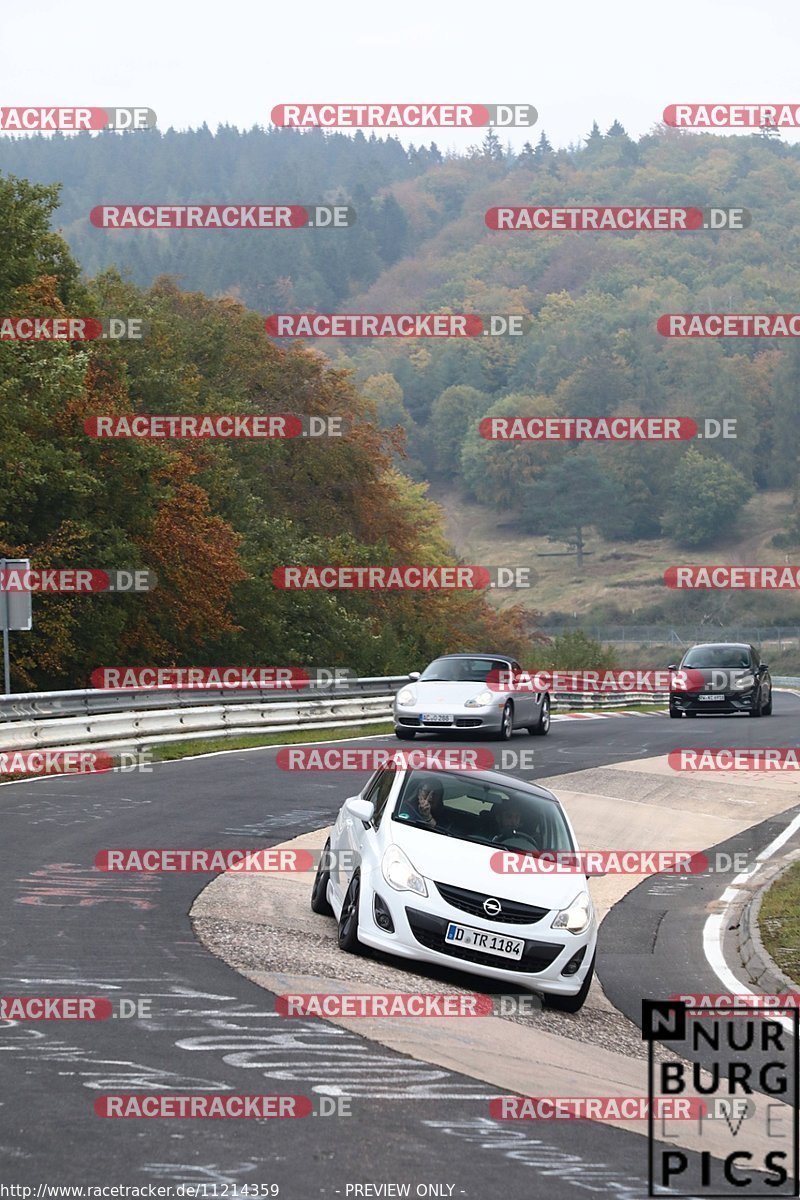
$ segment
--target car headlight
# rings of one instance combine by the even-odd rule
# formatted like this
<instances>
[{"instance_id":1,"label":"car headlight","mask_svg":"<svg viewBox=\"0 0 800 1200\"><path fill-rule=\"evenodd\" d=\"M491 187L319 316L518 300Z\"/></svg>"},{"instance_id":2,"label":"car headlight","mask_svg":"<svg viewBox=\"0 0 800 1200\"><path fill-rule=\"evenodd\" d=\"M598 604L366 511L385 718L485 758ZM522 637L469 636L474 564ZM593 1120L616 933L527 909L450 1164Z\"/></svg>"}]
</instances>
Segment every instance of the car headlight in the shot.
<instances>
[{"instance_id":1,"label":"car headlight","mask_svg":"<svg viewBox=\"0 0 800 1200\"><path fill-rule=\"evenodd\" d=\"M496 696L490 691L486 690L464 702L464 707L485 707L491 705Z\"/></svg>"},{"instance_id":2,"label":"car headlight","mask_svg":"<svg viewBox=\"0 0 800 1200\"><path fill-rule=\"evenodd\" d=\"M416 702L416 694L413 688L405 687L398 692L396 699L397 703L401 705L414 705Z\"/></svg>"},{"instance_id":3,"label":"car headlight","mask_svg":"<svg viewBox=\"0 0 800 1200\"><path fill-rule=\"evenodd\" d=\"M755 685L755 678L753 674L746 674L738 677L734 683L734 688L737 690L744 690Z\"/></svg>"},{"instance_id":4,"label":"car headlight","mask_svg":"<svg viewBox=\"0 0 800 1200\"><path fill-rule=\"evenodd\" d=\"M592 907L591 900L587 892L581 892L568 907L558 912L552 923L552 929L565 929L569 932L575 934L582 933L590 923L592 915Z\"/></svg>"},{"instance_id":5,"label":"car headlight","mask_svg":"<svg viewBox=\"0 0 800 1200\"><path fill-rule=\"evenodd\" d=\"M428 895L424 879L416 870L406 855L397 845L391 844L384 854L381 866L383 877L392 888L398 891L410 891L424 897Z\"/></svg>"}]
</instances>

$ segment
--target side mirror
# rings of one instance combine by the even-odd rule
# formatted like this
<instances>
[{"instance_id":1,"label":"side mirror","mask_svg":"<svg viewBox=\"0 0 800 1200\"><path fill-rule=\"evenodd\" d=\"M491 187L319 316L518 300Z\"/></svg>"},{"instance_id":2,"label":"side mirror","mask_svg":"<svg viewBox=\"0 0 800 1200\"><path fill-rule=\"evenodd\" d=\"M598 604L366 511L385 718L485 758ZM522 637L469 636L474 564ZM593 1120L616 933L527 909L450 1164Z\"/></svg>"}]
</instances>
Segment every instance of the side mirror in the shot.
<instances>
[{"instance_id":1,"label":"side mirror","mask_svg":"<svg viewBox=\"0 0 800 1200\"><path fill-rule=\"evenodd\" d=\"M760 669L763 671L767 671L770 669L769 668L768 664L762 662L761 665Z\"/></svg>"},{"instance_id":2,"label":"side mirror","mask_svg":"<svg viewBox=\"0 0 800 1200\"><path fill-rule=\"evenodd\" d=\"M675 671L679 669L679 665L674 663L670 664L668 664L666 669L671 671Z\"/></svg>"},{"instance_id":3,"label":"side mirror","mask_svg":"<svg viewBox=\"0 0 800 1200\"><path fill-rule=\"evenodd\" d=\"M361 798L360 795L346 799L344 806L348 813L357 819L367 824L372 821L374 814L374 806L372 802Z\"/></svg>"},{"instance_id":4,"label":"side mirror","mask_svg":"<svg viewBox=\"0 0 800 1200\"><path fill-rule=\"evenodd\" d=\"M409 672L408 677L410 681L415 681L419 680L421 672L417 671Z\"/></svg>"}]
</instances>

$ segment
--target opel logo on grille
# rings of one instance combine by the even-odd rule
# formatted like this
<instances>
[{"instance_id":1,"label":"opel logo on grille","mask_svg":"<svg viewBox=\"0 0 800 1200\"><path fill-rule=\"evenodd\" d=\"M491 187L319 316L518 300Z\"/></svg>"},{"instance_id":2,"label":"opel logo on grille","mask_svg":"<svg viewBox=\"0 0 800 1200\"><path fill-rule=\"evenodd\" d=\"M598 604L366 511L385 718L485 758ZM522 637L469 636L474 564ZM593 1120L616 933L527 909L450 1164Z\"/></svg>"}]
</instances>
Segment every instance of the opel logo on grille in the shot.
<instances>
[{"instance_id":1,"label":"opel logo on grille","mask_svg":"<svg viewBox=\"0 0 800 1200\"><path fill-rule=\"evenodd\" d=\"M493 897L488 897L483 903L483 909L488 916L496 916L500 914L501 910L501 904L499 900Z\"/></svg>"}]
</instances>

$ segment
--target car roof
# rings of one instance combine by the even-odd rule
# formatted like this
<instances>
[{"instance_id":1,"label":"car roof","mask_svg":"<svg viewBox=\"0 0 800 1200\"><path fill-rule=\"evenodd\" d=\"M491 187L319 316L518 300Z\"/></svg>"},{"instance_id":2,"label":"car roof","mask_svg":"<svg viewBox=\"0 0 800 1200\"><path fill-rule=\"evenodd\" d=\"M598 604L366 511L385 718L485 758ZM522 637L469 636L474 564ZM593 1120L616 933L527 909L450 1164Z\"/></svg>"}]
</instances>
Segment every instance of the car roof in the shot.
<instances>
[{"instance_id":1,"label":"car roof","mask_svg":"<svg viewBox=\"0 0 800 1200\"><path fill-rule=\"evenodd\" d=\"M522 780L503 772L492 770L451 770L427 768L414 768L409 766L405 769L408 774L414 771L424 774L462 778L467 778L471 781L488 786L498 786L512 787L518 791L527 792L540 798L551 800L560 806L560 802L553 792L543 786L527 781Z\"/></svg>"},{"instance_id":2,"label":"car roof","mask_svg":"<svg viewBox=\"0 0 800 1200\"><path fill-rule=\"evenodd\" d=\"M479 652L463 652L440 655L430 661L440 661L443 659L465 659L478 657L481 658L492 658L499 659L511 662L516 661L516 656L503 653L493 652Z\"/></svg>"},{"instance_id":3,"label":"car roof","mask_svg":"<svg viewBox=\"0 0 800 1200\"><path fill-rule=\"evenodd\" d=\"M740 649L751 649L750 643L738 642L713 642L711 643L698 643L689 648L691 650L699 648L724 648L728 647ZM690 651L687 649L686 654Z\"/></svg>"}]
</instances>

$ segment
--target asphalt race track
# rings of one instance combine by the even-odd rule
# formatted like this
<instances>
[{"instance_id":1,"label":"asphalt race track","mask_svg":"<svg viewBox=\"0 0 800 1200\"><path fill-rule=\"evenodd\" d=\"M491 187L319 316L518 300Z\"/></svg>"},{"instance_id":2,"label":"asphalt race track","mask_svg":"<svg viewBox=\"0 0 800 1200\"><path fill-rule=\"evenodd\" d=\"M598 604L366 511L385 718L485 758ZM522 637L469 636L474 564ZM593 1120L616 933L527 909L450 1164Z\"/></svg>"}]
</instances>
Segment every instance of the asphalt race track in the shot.
<instances>
[{"instance_id":1,"label":"asphalt race track","mask_svg":"<svg viewBox=\"0 0 800 1200\"><path fill-rule=\"evenodd\" d=\"M8 1183L188 1183L209 1185L206 1195L224 1195L226 1185L277 1184L285 1198L357 1195L352 1185L407 1183L429 1187L423 1194L481 1199L497 1193L498 1177L508 1200L600 1194L645 1197L647 1164L643 1137L597 1122L502 1123L488 1118L488 1099L498 1092L468 1076L435 1069L320 1020L286 1021L273 1012L273 997L210 954L194 936L187 914L209 875L112 875L94 870L95 854L109 847L257 847L273 845L330 823L343 798L359 789L366 776L347 774L289 774L276 768L274 748L154 765L152 772L57 778L2 786L0 994L102 996L151 1001L151 1017L97 1022L0 1022L0 1152ZM638 1022L642 996L722 989L702 956L701 933L709 883L698 878L673 896L654 900L643 883L612 909L601 928L597 971L607 996L621 1012ZM531 780L665 754L676 746L796 746L800 698L779 692L773 718L681 721L650 715L555 722L548 739L514 736L513 748L534 747L536 767L518 774ZM263 1092L311 1096L316 1113L300 1120L115 1120L95 1116L92 1102L106 1092ZM748 849L761 849L788 820L780 815L739 836ZM352 1079L355 1062L360 1080L349 1101L352 1115L318 1115L324 1096L330 1109ZM536 1095L536 1063L530 1063L530 1093ZM391 1098L385 1097L387 1077L398 1081ZM710 885L721 892L726 881L718 876Z\"/></svg>"}]
</instances>

